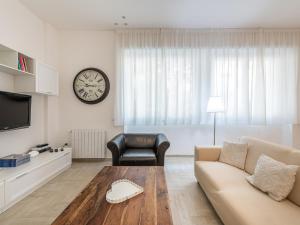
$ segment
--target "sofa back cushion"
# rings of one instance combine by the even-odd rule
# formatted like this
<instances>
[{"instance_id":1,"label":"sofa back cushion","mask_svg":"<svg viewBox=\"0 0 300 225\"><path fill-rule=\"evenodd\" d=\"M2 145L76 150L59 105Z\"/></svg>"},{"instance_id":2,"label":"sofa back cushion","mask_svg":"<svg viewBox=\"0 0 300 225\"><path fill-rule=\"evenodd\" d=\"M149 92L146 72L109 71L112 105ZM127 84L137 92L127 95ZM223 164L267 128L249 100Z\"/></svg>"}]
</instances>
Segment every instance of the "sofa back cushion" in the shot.
<instances>
[{"instance_id":1,"label":"sofa back cushion","mask_svg":"<svg viewBox=\"0 0 300 225\"><path fill-rule=\"evenodd\" d=\"M255 138L249 137L241 137L241 141L248 144L248 151L245 164L245 171L249 173L249 174L253 174L257 163L258 158L263 154L264 154L274 159L282 162L289 165L300 165L300 150L288 147L264 141ZM287 198L299 206L300 206L300 167L297 172L296 179L294 186L291 192Z\"/></svg>"},{"instance_id":2,"label":"sofa back cushion","mask_svg":"<svg viewBox=\"0 0 300 225\"><path fill-rule=\"evenodd\" d=\"M244 170L245 163L247 152L247 144L241 143L237 143L227 142L225 141L223 145L223 149L221 151L219 161L236 167L240 169Z\"/></svg>"},{"instance_id":3,"label":"sofa back cushion","mask_svg":"<svg viewBox=\"0 0 300 225\"><path fill-rule=\"evenodd\" d=\"M126 148L147 148L147 149L156 147L155 146L156 140L157 135L151 134L125 134L125 144Z\"/></svg>"}]
</instances>

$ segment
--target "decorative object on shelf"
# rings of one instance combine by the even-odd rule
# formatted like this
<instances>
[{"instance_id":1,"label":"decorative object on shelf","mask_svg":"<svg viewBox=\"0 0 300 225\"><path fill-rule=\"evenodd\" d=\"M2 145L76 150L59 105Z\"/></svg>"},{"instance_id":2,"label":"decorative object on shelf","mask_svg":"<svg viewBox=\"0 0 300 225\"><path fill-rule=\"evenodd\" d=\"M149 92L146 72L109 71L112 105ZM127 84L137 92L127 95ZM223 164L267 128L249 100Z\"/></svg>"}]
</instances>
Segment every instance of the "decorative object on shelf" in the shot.
<instances>
[{"instance_id":1,"label":"decorative object on shelf","mask_svg":"<svg viewBox=\"0 0 300 225\"><path fill-rule=\"evenodd\" d=\"M81 70L75 77L73 83L73 89L76 96L79 100L87 104L95 104L100 102L104 100L107 96L109 92L110 88L110 84L109 80L107 76L102 70L95 68L88 68Z\"/></svg>"},{"instance_id":2,"label":"decorative object on shelf","mask_svg":"<svg viewBox=\"0 0 300 225\"><path fill-rule=\"evenodd\" d=\"M39 151L37 151L33 150L35 151L31 151L28 153L30 156L30 158L32 158L36 157L40 154Z\"/></svg>"},{"instance_id":3,"label":"decorative object on shelf","mask_svg":"<svg viewBox=\"0 0 300 225\"><path fill-rule=\"evenodd\" d=\"M18 56L18 70L21 70L23 72L27 72L31 73L29 66L30 66L31 62L30 63L30 58L26 56L19 53Z\"/></svg>"},{"instance_id":4,"label":"decorative object on shelf","mask_svg":"<svg viewBox=\"0 0 300 225\"><path fill-rule=\"evenodd\" d=\"M28 154L13 154L0 158L0 167L16 167L20 165L30 161L30 155Z\"/></svg>"},{"instance_id":5,"label":"decorative object on shelf","mask_svg":"<svg viewBox=\"0 0 300 225\"><path fill-rule=\"evenodd\" d=\"M107 202L112 203L110 204L115 204L123 202L140 194L144 192L144 188L127 179L121 179L116 181L111 184L111 189L108 190L106 194L106 198Z\"/></svg>"},{"instance_id":6,"label":"decorative object on shelf","mask_svg":"<svg viewBox=\"0 0 300 225\"><path fill-rule=\"evenodd\" d=\"M63 148L67 147L65 148L69 147L68 143L65 143L63 146Z\"/></svg>"},{"instance_id":7,"label":"decorative object on shelf","mask_svg":"<svg viewBox=\"0 0 300 225\"><path fill-rule=\"evenodd\" d=\"M45 143L46 144L41 144L37 145L29 150L32 151L39 151L37 152L42 153L50 150L51 146L50 148L49 144Z\"/></svg>"},{"instance_id":8,"label":"decorative object on shelf","mask_svg":"<svg viewBox=\"0 0 300 225\"><path fill-rule=\"evenodd\" d=\"M213 145L215 145L216 140L215 142L216 126L216 113L219 113L224 112L224 100L222 96L211 96L209 99L207 107L207 112L209 113L213 113L214 115L214 132L213 141Z\"/></svg>"}]
</instances>

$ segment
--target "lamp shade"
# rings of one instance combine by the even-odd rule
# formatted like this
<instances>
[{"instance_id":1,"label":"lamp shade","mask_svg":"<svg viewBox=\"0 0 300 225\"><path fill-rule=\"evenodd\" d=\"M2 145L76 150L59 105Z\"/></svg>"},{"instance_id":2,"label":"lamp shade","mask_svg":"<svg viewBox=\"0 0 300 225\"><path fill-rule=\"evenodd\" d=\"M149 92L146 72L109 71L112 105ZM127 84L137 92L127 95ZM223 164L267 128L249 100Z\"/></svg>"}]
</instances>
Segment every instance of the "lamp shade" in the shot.
<instances>
[{"instance_id":1,"label":"lamp shade","mask_svg":"<svg viewBox=\"0 0 300 225\"><path fill-rule=\"evenodd\" d=\"M212 96L211 98L210 96L207 107L207 112L215 113L218 112L224 112L224 100L222 96Z\"/></svg>"}]
</instances>

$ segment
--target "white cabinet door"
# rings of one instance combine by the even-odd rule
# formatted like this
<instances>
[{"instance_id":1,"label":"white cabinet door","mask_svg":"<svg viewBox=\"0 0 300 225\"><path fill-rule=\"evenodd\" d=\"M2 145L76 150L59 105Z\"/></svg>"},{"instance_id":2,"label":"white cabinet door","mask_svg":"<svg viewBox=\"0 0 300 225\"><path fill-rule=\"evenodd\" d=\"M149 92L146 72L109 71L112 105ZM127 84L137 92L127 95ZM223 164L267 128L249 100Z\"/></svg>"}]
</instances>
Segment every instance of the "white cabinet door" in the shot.
<instances>
[{"instance_id":1,"label":"white cabinet door","mask_svg":"<svg viewBox=\"0 0 300 225\"><path fill-rule=\"evenodd\" d=\"M31 171L25 171L21 173L14 177L10 178L5 181L5 195L6 207L11 205L23 198L30 193L37 187L52 176L57 173L61 171L68 166L67 162L69 157L70 157L70 153L66 153L57 159Z\"/></svg>"},{"instance_id":2,"label":"white cabinet door","mask_svg":"<svg viewBox=\"0 0 300 225\"><path fill-rule=\"evenodd\" d=\"M46 64L39 62L37 62L36 79L36 90L39 94L40 93L51 95L58 95L59 85L59 78L58 71L54 68Z\"/></svg>"},{"instance_id":3,"label":"white cabinet door","mask_svg":"<svg viewBox=\"0 0 300 225\"><path fill-rule=\"evenodd\" d=\"M5 205L5 201L4 203L5 200L4 195L4 182L0 182L0 212L1 212Z\"/></svg>"}]
</instances>

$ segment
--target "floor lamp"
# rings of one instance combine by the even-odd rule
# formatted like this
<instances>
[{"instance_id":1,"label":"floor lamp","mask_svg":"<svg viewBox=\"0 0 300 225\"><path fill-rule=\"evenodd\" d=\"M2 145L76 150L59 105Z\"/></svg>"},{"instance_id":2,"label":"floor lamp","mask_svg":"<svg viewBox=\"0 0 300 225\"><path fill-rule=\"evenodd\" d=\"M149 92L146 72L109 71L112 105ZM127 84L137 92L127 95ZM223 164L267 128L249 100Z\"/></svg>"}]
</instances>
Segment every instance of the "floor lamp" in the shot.
<instances>
[{"instance_id":1,"label":"floor lamp","mask_svg":"<svg viewBox=\"0 0 300 225\"><path fill-rule=\"evenodd\" d=\"M214 115L214 134L213 145L215 145L215 141L216 127L216 113L219 113L224 112L224 101L222 96L211 96L209 99L207 107L207 112L209 113L213 113Z\"/></svg>"}]
</instances>

